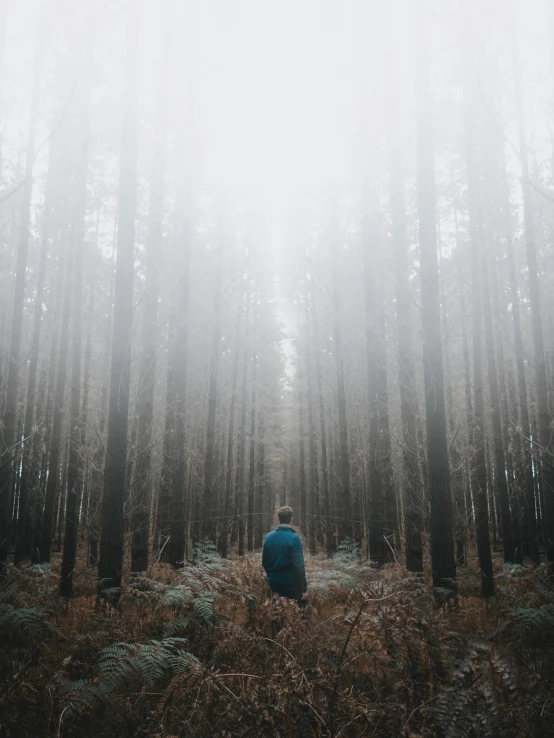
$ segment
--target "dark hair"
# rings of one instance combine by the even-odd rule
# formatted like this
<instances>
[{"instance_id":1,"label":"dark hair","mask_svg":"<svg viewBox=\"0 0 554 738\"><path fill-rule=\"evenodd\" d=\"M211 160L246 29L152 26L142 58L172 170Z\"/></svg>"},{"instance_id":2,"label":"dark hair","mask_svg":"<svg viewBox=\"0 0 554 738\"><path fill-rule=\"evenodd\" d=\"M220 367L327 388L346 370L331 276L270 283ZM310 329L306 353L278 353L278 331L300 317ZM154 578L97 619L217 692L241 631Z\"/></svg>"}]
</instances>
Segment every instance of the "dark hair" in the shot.
<instances>
[{"instance_id":1,"label":"dark hair","mask_svg":"<svg viewBox=\"0 0 554 738\"><path fill-rule=\"evenodd\" d=\"M281 507L277 510L277 514L279 519L279 523L286 524L290 523L293 516L293 511L291 507L286 505Z\"/></svg>"}]
</instances>

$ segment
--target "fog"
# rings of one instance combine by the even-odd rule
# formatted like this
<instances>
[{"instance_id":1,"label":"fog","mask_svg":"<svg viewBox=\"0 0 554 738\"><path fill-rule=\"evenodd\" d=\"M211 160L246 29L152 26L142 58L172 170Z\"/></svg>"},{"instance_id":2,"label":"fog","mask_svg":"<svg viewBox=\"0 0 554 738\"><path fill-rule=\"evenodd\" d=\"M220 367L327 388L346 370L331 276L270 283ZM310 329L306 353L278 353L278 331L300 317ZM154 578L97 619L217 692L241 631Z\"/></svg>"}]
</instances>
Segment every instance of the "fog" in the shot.
<instances>
[{"instance_id":1,"label":"fog","mask_svg":"<svg viewBox=\"0 0 554 738\"><path fill-rule=\"evenodd\" d=\"M552 6L546 2L330 2L235 2L2 0L0 25L0 406L2 410L1 559L48 561L56 546L62 553L62 587L70 593L76 555L114 587L120 587L123 563L142 572L153 556L179 568L200 540L215 545L224 558L260 549L277 505L291 502L312 556L352 541L376 566L401 557L410 571L422 571L424 547L429 546L435 587L447 587L477 535L484 596L495 591L490 551L502 543L506 563L544 557L554 566L554 491L551 465L554 387L553 214L554 47Z\"/></svg>"}]
</instances>

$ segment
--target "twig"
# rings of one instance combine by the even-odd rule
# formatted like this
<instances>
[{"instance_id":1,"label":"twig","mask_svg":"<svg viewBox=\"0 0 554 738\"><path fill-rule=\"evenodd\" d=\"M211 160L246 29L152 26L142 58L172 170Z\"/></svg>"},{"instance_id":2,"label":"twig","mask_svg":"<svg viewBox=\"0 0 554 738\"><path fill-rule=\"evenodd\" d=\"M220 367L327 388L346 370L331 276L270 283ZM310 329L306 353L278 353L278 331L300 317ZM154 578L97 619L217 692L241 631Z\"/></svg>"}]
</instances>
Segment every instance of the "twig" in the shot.
<instances>
[{"instance_id":1,"label":"twig","mask_svg":"<svg viewBox=\"0 0 554 738\"><path fill-rule=\"evenodd\" d=\"M440 697L442 693L436 695L425 701L412 710L406 721L402 730L406 730L409 723L412 718L416 712L426 705Z\"/></svg>"},{"instance_id":2,"label":"twig","mask_svg":"<svg viewBox=\"0 0 554 738\"><path fill-rule=\"evenodd\" d=\"M398 563L397 560L395 552L393 548L388 540L387 536L383 535L383 537L390 549L392 553L395 563Z\"/></svg>"},{"instance_id":3,"label":"twig","mask_svg":"<svg viewBox=\"0 0 554 738\"><path fill-rule=\"evenodd\" d=\"M261 639L264 640L269 641L282 648L293 660L294 661L296 661L295 657L281 644L274 640L266 637L262 637Z\"/></svg>"},{"instance_id":4,"label":"twig","mask_svg":"<svg viewBox=\"0 0 554 738\"><path fill-rule=\"evenodd\" d=\"M171 537L171 535L168 537L160 550L157 562L158 563L160 562L161 556L165 547L169 541Z\"/></svg>"}]
</instances>

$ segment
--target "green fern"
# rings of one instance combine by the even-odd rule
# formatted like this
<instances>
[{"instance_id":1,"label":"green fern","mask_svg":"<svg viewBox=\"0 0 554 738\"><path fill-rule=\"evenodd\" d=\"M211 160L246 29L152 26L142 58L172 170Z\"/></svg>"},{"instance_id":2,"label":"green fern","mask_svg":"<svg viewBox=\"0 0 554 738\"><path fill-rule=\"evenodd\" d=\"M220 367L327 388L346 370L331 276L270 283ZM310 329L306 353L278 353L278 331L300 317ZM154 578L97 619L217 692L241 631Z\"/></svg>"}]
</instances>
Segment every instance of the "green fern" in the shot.
<instances>
[{"instance_id":1,"label":"green fern","mask_svg":"<svg viewBox=\"0 0 554 738\"><path fill-rule=\"evenodd\" d=\"M526 640L536 639L547 640L554 638L554 604L546 604L536 608L515 608L510 611L508 622L496 631L497 634L501 632L519 639Z\"/></svg>"},{"instance_id":2,"label":"green fern","mask_svg":"<svg viewBox=\"0 0 554 738\"><path fill-rule=\"evenodd\" d=\"M135 694L145 687L152 689L162 688L175 678L191 671L199 664L198 660L186 650L186 640L182 638L167 638L162 640L153 640L146 643L115 643L102 650L97 665L97 675L93 681L82 679L64 685L60 690L59 695L65 697L69 708L74 711L95 710L104 704L113 704L118 697L130 694Z\"/></svg>"},{"instance_id":3,"label":"green fern","mask_svg":"<svg viewBox=\"0 0 554 738\"><path fill-rule=\"evenodd\" d=\"M310 577L309 584L310 591L320 594L330 594L333 589L353 589L357 586L354 577L344 572L336 571L318 570L317 575Z\"/></svg>"},{"instance_id":4,"label":"green fern","mask_svg":"<svg viewBox=\"0 0 554 738\"><path fill-rule=\"evenodd\" d=\"M17 608L9 604L0 605L0 638L5 641L11 641L20 639L26 637L33 639L44 635L57 633L56 628L49 623L45 611L39 608Z\"/></svg>"},{"instance_id":5,"label":"green fern","mask_svg":"<svg viewBox=\"0 0 554 738\"><path fill-rule=\"evenodd\" d=\"M336 558L350 563L358 563L361 559L361 548L359 543L349 537L345 537L341 541L337 548Z\"/></svg>"},{"instance_id":6,"label":"green fern","mask_svg":"<svg viewBox=\"0 0 554 738\"><path fill-rule=\"evenodd\" d=\"M193 560L195 564L203 564L209 568L222 569L226 568L226 562L218 555L216 546L214 544L209 538L203 538L198 542L193 551Z\"/></svg>"},{"instance_id":7,"label":"green fern","mask_svg":"<svg viewBox=\"0 0 554 738\"><path fill-rule=\"evenodd\" d=\"M165 590L158 601L159 607L178 607L176 608L184 607L190 604L192 598L192 594L191 590L185 587L181 587L179 586L175 587L169 586Z\"/></svg>"},{"instance_id":8,"label":"green fern","mask_svg":"<svg viewBox=\"0 0 554 738\"><path fill-rule=\"evenodd\" d=\"M226 617L215 609L215 595L207 593L192 600L191 607L188 615L174 619L163 626L163 632L164 636L181 636L187 634L192 629L221 626L228 622Z\"/></svg>"}]
</instances>

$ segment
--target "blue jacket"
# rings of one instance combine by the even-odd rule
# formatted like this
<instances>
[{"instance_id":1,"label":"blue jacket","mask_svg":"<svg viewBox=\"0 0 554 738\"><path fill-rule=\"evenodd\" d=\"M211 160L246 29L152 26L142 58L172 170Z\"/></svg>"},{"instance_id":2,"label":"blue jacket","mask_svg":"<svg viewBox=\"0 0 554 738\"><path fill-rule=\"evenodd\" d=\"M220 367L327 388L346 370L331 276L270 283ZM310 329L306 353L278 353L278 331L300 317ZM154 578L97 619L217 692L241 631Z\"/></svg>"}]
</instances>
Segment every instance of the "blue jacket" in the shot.
<instances>
[{"instance_id":1,"label":"blue jacket","mask_svg":"<svg viewBox=\"0 0 554 738\"><path fill-rule=\"evenodd\" d=\"M303 593L307 591L307 584L304 565L304 560L301 540L293 528L287 525L278 525L275 530L268 534L264 542L262 558L262 564L267 574L269 583L272 590L281 596L293 599L300 599Z\"/></svg>"}]
</instances>

